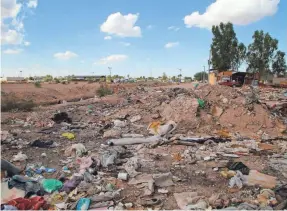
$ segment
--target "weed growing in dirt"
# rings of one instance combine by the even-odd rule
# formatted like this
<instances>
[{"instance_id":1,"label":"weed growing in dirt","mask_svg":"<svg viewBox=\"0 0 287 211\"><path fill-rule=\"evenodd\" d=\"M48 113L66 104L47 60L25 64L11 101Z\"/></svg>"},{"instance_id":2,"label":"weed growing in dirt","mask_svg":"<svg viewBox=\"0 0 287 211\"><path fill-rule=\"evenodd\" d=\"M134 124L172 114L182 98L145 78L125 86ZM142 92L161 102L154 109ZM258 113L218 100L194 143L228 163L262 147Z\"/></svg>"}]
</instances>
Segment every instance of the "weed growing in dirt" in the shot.
<instances>
[{"instance_id":1,"label":"weed growing in dirt","mask_svg":"<svg viewBox=\"0 0 287 211\"><path fill-rule=\"evenodd\" d=\"M2 97L1 108L1 112L14 111L31 111L33 107L37 106L36 105L33 101L34 100L21 100L12 96L4 96L6 97Z\"/></svg>"},{"instance_id":2,"label":"weed growing in dirt","mask_svg":"<svg viewBox=\"0 0 287 211\"><path fill-rule=\"evenodd\" d=\"M96 95L99 97L104 97L104 96L113 94L113 91L106 85L101 85L96 91Z\"/></svg>"},{"instance_id":3,"label":"weed growing in dirt","mask_svg":"<svg viewBox=\"0 0 287 211\"><path fill-rule=\"evenodd\" d=\"M38 82L35 82L34 85L36 88L41 88L41 84L38 80Z\"/></svg>"}]
</instances>

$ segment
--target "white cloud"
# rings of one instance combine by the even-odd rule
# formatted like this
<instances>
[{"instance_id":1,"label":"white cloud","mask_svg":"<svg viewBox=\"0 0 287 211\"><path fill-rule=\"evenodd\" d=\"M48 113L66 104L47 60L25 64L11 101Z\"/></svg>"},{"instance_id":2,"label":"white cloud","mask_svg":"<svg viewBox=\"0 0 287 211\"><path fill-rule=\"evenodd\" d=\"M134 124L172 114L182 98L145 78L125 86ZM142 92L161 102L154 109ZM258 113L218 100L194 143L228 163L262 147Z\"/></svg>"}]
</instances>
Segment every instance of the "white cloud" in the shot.
<instances>
[{"instance_id":1,"label":"white cloud","mask_svg":"<svg viewBox=\"0 0 287 211\"><path fill-rule=\"evenodd\" d=\"M17 45L21 44L23 40L23 34L20 33L15 30L8 29L10 30L6 31L3 31L2 29L1 34L1 44L4 44Z\"/></svg>"},{"instance_id":2,"label":"white cloud","mask_svg":"<svg viewBox=\"0 0 287 211\"><path fill-rule=\"evenodd\" d=\"M125 42L121 42L119 43L127 47L131 45L131 43Z\"/></svg>"},{"instance_id":3,"label":"white cloud","mask_svg":"<svg viewBox=\"0 0 287 211\"><path fill-rule=\"evenodd\" d=\"M31 43L27 41L25 41L24 44L26 46L30 46Z\"/></svg>"},{"instance_id":4,"label":"white cloud","mask_svg":"<svg viewBox=\"0 0 287 211\"><path fill-rule=\"evenodd\" d=\"M20 3L18 4L16 0L1 0L1 18L15 18L18 14L21 8L21 4Z\"/></svg>"},{"instance_id":5,"label":"white cloud","mask_svg":"<svg viewBox=\"0 0 287 211\"><path fill-rule=\"evenodd\" d=\"M175 47L179 45L179 42L170 42L164 45L166 46L163 47L167 48L170 48Z\"/></svg>"},{"instance_id":6,"label":"white cloud","mask_svg":"<svg viewBox=\"0 0 287 211\"><path fill-rule=\"evenodd\" d=\"M61 53L62 52L56 53L54 55L54 57L60 60L68 60L72 58L78 57L79 56L75 53L70 51L68 51Z\"/></svg>"},{"instance_id":7,"label":"white cloud","mask_svg":"<svg viewBox=\"0 0 287 211\"><path fill-rule=\"evenodd\" d=\"M107 20L101 25L100 30L109 34L113 34L122 37L140 37L141 35L141 28L138 26L134 26L138 19L139 15L140 14L133 14L123 15L119 12L112 14L108 16Z\"/></svg>"},{"instance_id":8,"label":"white cloud","mask_svg":"<svg viewBox=\"0 0 287 211\"><path fill-rule=\"evenodd\" d=\"M26 5L30 8L36 8L38 4L38 0L29 0L28 4Z\"/></svg>"},{"instance_id":9,"label":"white cloud","mask_svg":"<svg viewBox=\"0 0 287 211\"><path fill-rule=\"evenodd\" d=\"M35 0L29 0L28 4L23 2L25 1L9 0L2 0L1 3L1 44L8 45L20 45L24 44L24 37L25 35L24 24L23 22L26 17L27 11L31 10L31 9L36 7L35 4ZM28 5L31 1L34 2L33 4L32 2L33 7L29 8Z\"/></svg>"},{"instance_id":10,"label":"white cloud","mask_svg":"<svg viewBox=\"0 0 287 211\"><path fill-rule=\"evenodd\" d=\"M123 61L127 59L128 57L127 55L119 54L113 54L115 55L111 55L100 59L99 61L95 62L95 64L109 64L111 63Z\"/></svg>"},{"instance_id":11,"label":"white cloud","mask_svg":"<svg viewBox=\"0 0 287 211\"><path fill-rule=\"evenodd\" d=\"M280 0L215 0L217 1L208 6L205 12L201 14L197 11L190 14L184 17L184 22L188 28L193 27L206 28L210 29L213 25L217 25L221 22L231 22L237 25L246 25L259 20L267 16L271 16L275 14L278 8L278 3L279 5Z\"/></svg>"},{"instance_id":12,"label":"white cloud","mask_svg":"<svg viewBox=\"0 0 287 211\"><path fill-rule=\"evenodd\" d=\"M2 52L5 54L18 54L22 52L24 50L22 49L7 49Z\"/></svg>"},{"instance_id":13,"label":"white cloud","mask_svg":"<svg viewBox=\"0 0 287 211\"><path fill-rule=\"evenodd\" d=\"M105 35L104 40L111 40L113 38L110 36L106 36Z\"/></svg>"},{"instance_id":14,"label":"white cloud","mask_svg":"<svg viewBox=\"0 0 287 211\"><path fill-rule=\"evenodd\" d=\"M178 27L173 26L169 26L168 29L169 30L175 31L176 32L180 30L180 28Z\"/></svg>"}]
</instances>

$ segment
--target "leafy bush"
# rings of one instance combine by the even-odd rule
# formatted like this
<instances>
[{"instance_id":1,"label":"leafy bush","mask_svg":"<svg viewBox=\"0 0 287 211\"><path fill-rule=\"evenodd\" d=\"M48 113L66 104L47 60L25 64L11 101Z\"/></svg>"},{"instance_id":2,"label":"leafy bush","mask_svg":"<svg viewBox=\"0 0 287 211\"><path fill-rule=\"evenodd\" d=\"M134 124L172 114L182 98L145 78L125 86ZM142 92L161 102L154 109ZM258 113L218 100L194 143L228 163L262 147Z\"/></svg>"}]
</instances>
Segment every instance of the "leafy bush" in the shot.
<instances>
[{"instance_id":1,"label":"leafy bush","mask_svg":"<svg viewBox=\"0 0 287 211\"><path fill-rule=\"evenodd\" d=\"M60 83L65 84L66 84L66 81L63 81Z\"/></svg>"},{"instance_id":2,"label":"leafy bush","mask_svg":"<svg viewBox=\"0 0 287 211\"><path fill-rule=\"evenodd\" d=\"M105 85L101 85L96 91L96 95L99 97L104 97L104 96L113 94L112 90L108 87Z\"/></svg>"},{"instance_id":3,"label":"leafy bush","mask_svg":"<svg viewBox=\"0 0 287 211\"><path fill-rule=\"evenodd\" d=\"M60 80L58 78L54 78L55 83L58 83L56 84L60 83Z\"/></svg>"},{"instance_id":4,"label":"leafy bush","mask_svg":"<svg viewBox=\"0 0 287 211\"><path fill-rule=\"evenodd\" d=\"M41 88L41 83L38 81L34 83L34 86L37 88Z\"/></svg>"}]
</instances>

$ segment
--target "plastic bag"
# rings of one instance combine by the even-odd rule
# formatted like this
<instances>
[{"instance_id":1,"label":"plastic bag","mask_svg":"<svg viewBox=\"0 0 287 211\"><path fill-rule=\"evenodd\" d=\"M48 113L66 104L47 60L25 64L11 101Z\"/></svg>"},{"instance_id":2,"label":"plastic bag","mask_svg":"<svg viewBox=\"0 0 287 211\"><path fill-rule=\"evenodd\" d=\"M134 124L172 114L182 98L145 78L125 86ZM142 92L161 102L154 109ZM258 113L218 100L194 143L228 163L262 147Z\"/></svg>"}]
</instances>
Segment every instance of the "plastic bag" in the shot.
<instances>
[{"instance_id":1,"label":"plastic bag","mask_svg":"<svg viewBox=\"0 0 287 211\"><path fill-rule=\"evenodd\" d=\"M61 181L54 179L44 179L42 185L45 191L49 193L53 193L52 192L60 189L63 185Z\"/></svg>"}]
</instances>

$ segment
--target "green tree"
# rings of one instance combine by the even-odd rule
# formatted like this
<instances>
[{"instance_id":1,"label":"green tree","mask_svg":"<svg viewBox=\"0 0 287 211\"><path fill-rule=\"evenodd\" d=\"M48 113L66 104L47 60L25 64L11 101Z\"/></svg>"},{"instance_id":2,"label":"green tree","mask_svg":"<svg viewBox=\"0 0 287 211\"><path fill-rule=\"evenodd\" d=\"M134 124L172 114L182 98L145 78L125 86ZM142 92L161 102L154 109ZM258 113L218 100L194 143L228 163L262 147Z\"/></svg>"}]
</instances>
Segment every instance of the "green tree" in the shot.
<instances>
[{"instance_id":1,"label":"green tree","mask_svg":"<svg viewBox=\"0 0 287 211\"><path fill-rule=\"evenodd\" d=\"M29 79L30 80L34 80L34 78L30 76Z\"/></svg>"},{"instance_id":2,"label":"green tree","mask_svg":"<svg viewBox=\"0 0 287 211\"><path fill-rule=\"evenodd\" d=\"M212 30L213 36L211 47L211 53L212 57L210 62L213 68L217 69L220 71L224 71L229 69L238 70L239 66L241 65L245 58L246 50L246 48L243 43L238 44L238 41L236 37L236 33L234 31L232 23L220 23L219 26L212 26Z\"/></svg>"},{"instance_id":3,"label":"green tree","mask_svg":"<svg viewBox=\"0 0 287 211\"><path fill-rule=\"evenodd\" d=\"M176 76L172 76L171 79L171 80L175 82L176 80Z\"/></svg>"},{"instance_id":4,"label":"green tree","mask_svg":"<svg viewBox=\"0 0 287 211\"><path fill-rule=\"evenodd\" d=\"M53 79L52 75L46 75L44 78L45 83L46 82L49 82L53 80Z\"/></svg>"},{"instance_id":5,"label":"green tree","mask_svg":"<svg viewBox=\"0 0 287 211\"><path fill-rule=\"evenodd\" d=\"M203 79L203 77L206 81L208 78L208 74L207 73L202 71L203 72L199 72L194 75L194 79L198 81L204 80Z\"/></svg>"},{"instance_id":6,"label":"green tree","mask_svg":"<svg viewBox=\"0 0 287 211\"><path fill-rule=\"evenodd\" d=\"M192 81L192 77L186 77L188 76L184 77L185 82L191 82Z\"/></svg>"},{"instance_id":7,"label":"green tree","mask_svg":"<svg viewBox=\"0 0 287 211\"><path fill-rule=\"evenodd\" d=\"M274 53L276 52L278 44L278 40L271 37L269 33L264 33L262 30L260 31L257 30L252 37L253 39L253 43L251 43L248 47L247 58L247 62L248 66L247 69L248 72L257 73L257 71L260 75L260 78L264 78L270 71L271 64L274 57Z\"/></svg>"},{"instance_id":8,"label":"green tree","mask_svg":"<svg viewBox=\"0 0 287 211\"><path fill-rule=\"evenodd\" d=\"M277 51L272 64L272 72L273 74L277 74L279 76L283 76L287 73L286 72L287 67L285 57L285 52L279 51Z\"/></svg>"},{"instance_id":9,"label":"green tree","mask_svg":"<svg viewBox=\"0 0 287 211\"><path fill-rule=\"evenodd\" d=\"M168 78L165 72L164 72L162 76L162 80L165 81L167 81Z\"/></svg>"}]
</instances>

